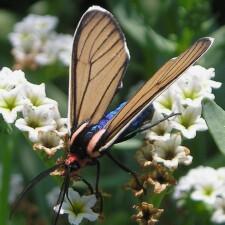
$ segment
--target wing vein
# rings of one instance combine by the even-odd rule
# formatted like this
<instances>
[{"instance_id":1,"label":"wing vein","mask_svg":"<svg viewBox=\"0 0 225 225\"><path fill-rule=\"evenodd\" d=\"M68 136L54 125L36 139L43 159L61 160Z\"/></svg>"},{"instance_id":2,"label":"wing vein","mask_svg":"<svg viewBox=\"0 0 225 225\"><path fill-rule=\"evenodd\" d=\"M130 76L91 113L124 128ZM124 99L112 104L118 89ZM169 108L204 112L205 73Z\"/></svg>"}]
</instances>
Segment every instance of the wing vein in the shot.
<instances>
[{"instance_id":1,"label":"wing vein","mask_svg":"<svg viewBox=\"0 0 225 225\"><path fill-rule=\"evenodd\" d=\"M124 36L118 24L111 13L99 7L92 7L82 16L75 33L73 46L71 66L70 72L69 111L68 115L69 119L69 126L72 132L83 122L88 120L90 124L96 124L102 117L105 113L115 94L121 80L127 64L129 60L129 53L126 47L126 44Z\"/></svg>"},{"instance_id":2,"label":"wing vein","mask_svg":"<svg viewBox=\"0 0 225 225\"><path fill-rule=\"evenodd\" d=\"M102 42L101 44L96 50L94 53L92 53L93 47L95 43L93 40L92 46L90 50L90 54L89 54L91 57L91 59L89 58L89 62L93 61L91 60L93 58L93 56L98 49L102 46ZM104 30L111 24L110 21L110 19L108 22L101 30L98 34L98 35L95 40L97 40ZM106 37L103 42L106 40L107 40L108 37Z\"/></svg>"},{"instance_id":3,"label":"wing vein","mask_svg":"<svg viewBox=\"0 0 225 225\"><path fill-rule=\"evenodd\" d=\"M182 72L183 67L182 65L186 65L181 63L182 64L180 66L176 67L176 65L181 61L177 61L174 65L171 65L169 71L165 74L165 78L164 80L160 80L160 81L168 83L165 81L170 80L171 80L170 77L171 76L167 76L174 68L179 69L179 70L178 74L181 70ZM145 98L148 93L149 92L144 92L146 93L142 93L144 94L138 98L134 104L135 105L141 100L139 99ZM189 61L190 61L189 58L191 59L194 57L189 54L185 54L180 58L181 60L185 58L185 56L189 56L185 59ZM149 100L148 98L141 106L140 104L140 107L135 110L132 114L134 114L144 105L146 105ZM124 121L123 120L127 115L125 114L121 119L120 121ZM119 122L117 126L118 128L123 123L121 122ZM190 51L190 53L194 53L192 52L197 49L194 48ZM194 56L199 52L197 50L196 53L195 52ZM164 87L162 87L158 90L161 91L160 89L164 89ZM182 67L181 69L178 68ZM129 120L128 117L127 120ZM201 47L200 45L199 48ZM202 43L201 45L203 45ZM153 95L152 97L154 97ZM158 84L157 85L158 87Z\"/></svg>"},{"instance_id":4,"label":"wing vein","mask_svg":"<svg viewBox=\"0 0 225 225\"><path fill-rule=\"evenodd\" d=\"M103 95L102 96L99 102L91 116L92 119L93 115L97 112L96 111L103 100L103 98L106 93L108 89L116 78L118 73L124 68L125 62L119 69L117 73L110 82L108 86L106 88Z\"/></svg>"},{"instance_id":5,"label":"wing vein","mask_svg":"<svg viewBox=\"0 0 225 225\"><path fill-rule=\"evenodd\" d=\"M113 57L114 58L109 59L109 60L98 72L94 75L93 76L90 80L91 81L98 77L105 68L109 65L110 65L111 61L112 63L113 61L123 49L123 47L121 47L118 51Z\"/></svg>"},{"instance_id":6,"label":"wing vein","mask_svg":"<svg viewBox=\"0 0 225 225\"><path fill-rule=\"evenodd\" d=\"M106 16L107 15L102 15L96 23L95 25L94 23L94 25L88 34L85 40L81 50L80 54L78 58L80 58L82 54L86 43L92 33L96 27L97 25L98 27L98 25Z\"/></svg>"}]
</instances>

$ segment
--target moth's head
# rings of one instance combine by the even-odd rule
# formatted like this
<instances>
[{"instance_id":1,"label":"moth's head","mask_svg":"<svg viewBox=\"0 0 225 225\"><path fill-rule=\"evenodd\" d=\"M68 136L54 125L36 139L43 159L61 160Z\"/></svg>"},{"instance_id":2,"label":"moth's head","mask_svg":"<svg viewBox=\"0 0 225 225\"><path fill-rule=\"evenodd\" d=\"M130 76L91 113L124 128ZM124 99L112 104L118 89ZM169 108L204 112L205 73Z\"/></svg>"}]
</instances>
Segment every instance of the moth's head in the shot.
<instances>
[{"instance_id":1,"label":"moth's head","mask_svg":"<svg viewBox=\"0 0 225 225\"><path fill-rule=\"evenodd\" d=\"M71 172L75 172L79 170L81 167L78 161L74 161L74 162L68 165L65 164L65 169L71 173Z\"/></svg>"},{"instance_id":2,"label":"moth's head","mask_svg":"<svg viewBox=\"0 0 225 225\"><path fill-rule=\"evenodd\" d=\"M72 153L68 154L67 158L64 163L64 172L65 174L77 171L78 170L81 168L81 165L78 158L75 154L70 154Z\"/></svg>"}]
</instances>

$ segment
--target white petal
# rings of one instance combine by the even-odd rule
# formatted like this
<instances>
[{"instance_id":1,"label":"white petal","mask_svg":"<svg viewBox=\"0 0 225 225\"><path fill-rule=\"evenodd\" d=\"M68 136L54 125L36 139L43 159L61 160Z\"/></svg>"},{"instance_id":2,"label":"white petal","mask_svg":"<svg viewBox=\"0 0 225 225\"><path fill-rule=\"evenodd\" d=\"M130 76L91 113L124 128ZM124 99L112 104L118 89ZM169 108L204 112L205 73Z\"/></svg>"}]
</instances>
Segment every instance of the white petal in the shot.
<instances>
[{"instance_id":1,"label":"white petal","mask_svg":"<svg viewBox=\"0 0 225 225\"><path fill-rule=\"evenodd\" d=\"M16 120L17 116L17 111L14 110L12 111L0 109L0 113L2 114L3 118L4 119L6 123L12 123Z\"/></svg>"},{"instance_id":2,"label":"white petal","mask_svg":"<svg viewBox=\"0 0 225 225\"><path fill-rule=\"evenodd\" d=\"M83 201L87 207L91 208L95 205L97 200L95 195L90 195L88 196L82 196L82 199Z\"/></svg>"},{"instance_id":3,"label":"white petal","mask_svg":"<svg viewBox=\"0 0 225 225\"><path fill-rule=\"evenodd\" d=\"M70 224L79 225L83 219L83 216L79 214L80 215L76 216L74 214L70 214L68 215L68 219L70 223Z\"/></svg>"},{"instance_id":4,"label":"white petal","mask_svg":"<svg viewBox=\"0 0 225 225\"><path fill-rule=\"evenodd\" d=\"M72 202L80 202L81 198L79 193L76 191L75 191L71 188L69 188L68 193L69 193L69 197Z\"/></svg>"},{"instance_id":5,"label":"white petal","mask_svg":"<svg viewBox=\"0 0 225 225\"><path fill-rule=\"evenodd\" d=\"M87 213L83 213L83 217L89 220L89 221L93 221L97 220L99 215L98 214L93 212L93 211L89 209L88 211L87 209Z\"/></svg>"}]
</instances>

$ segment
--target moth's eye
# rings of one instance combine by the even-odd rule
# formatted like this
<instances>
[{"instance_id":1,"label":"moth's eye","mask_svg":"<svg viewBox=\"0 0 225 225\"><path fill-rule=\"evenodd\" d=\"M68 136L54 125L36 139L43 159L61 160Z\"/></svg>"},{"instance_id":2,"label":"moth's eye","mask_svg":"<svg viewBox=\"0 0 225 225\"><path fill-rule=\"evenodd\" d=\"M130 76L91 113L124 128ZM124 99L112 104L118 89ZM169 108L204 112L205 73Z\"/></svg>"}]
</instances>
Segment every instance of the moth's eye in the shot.
<instances>
[{"instance_id":1,"label":"moth's eye","mask_svg":"<svg viewBox=\"0 0 225 225\"><path fill-rule=\"evenodd\" d=\"M70 165L71 170L76 170L80 168L80 166L78 162L74 162L74 163Z\"/></svg>"}]
</instances>

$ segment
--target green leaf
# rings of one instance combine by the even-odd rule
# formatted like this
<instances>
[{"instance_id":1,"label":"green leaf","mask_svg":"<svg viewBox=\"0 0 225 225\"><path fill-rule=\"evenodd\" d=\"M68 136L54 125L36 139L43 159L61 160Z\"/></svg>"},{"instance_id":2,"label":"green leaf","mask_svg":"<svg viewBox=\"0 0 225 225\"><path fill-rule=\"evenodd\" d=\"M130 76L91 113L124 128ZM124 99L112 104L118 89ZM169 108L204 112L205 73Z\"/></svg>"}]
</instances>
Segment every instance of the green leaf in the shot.
<instances>
[{"instance_id":1,"label":"green leaf","mask_svg":"<svg viewBox=\"0 0 225 225\"><path fill-rule=\"evenodd\" d=\"M0 28L1 26L0 33L0 39L8 38L8 34L11 32L12 32L13 27L16 21L15 15L11 12L6 10L0 9Z\"/></svg>"},{"instance_id":2,"label":"green leaf","mask_svg":"<svg viewBox=\"0 0 225 225\"><path fill-rule=\"evenodd\" d=\"M153 28L146 24L144 20L133 7L130 7L129 10L126 10L124 5L120 2L115 5L113 5L115 14L120 21L120 23L126 30L129 34L142 48L151 47L153 51L154 50L157 50L163 52L164 54L174 52L176 48L176 43L164 37L153 30Z\"/></svg>"},{"instance_id":3,"label":"green leaf","mask_svg":"<svg viewBox=\"0 0 225 225\"><path fill-rule=\"evenodd\" d=\"M4 151L5 152L0 154L0 155L2 167L2 173L0 179L0 200L1 198L0 210L1 214L0 219L0 224L9 224L7 223L9 216L9 210L10 212L8 201L10 187L11 167L12 169L13 159L12 161L13 155L14 143L13 141L15 136L11 135L12 136L7 135L7 133L0 133L0 140L1 146Z\"/></svg>"},{"instance_id":4,"label":"green leaf","mask_svg":"<svg viewBox=\"0 0 225 225\"><path fill-rule=\"evenodd\" d=\"M212 156L205 161L205 165L215 168L219 168L224 166L225 159L225 155L220 155L222 154L218 152L217 154Z\"/></svg>"},{"instance_id":5,"label":"green leaf","mask_svg":"<svg viewBox=\"0 0 225 225\"><path fill-rule=\"evenodd\" d=\"M225 26L222 26L217 30L210 34L209 36L215 38L215 40L212 46L208 52L198 62L202 65L204 65L208 67L215 67L217 68L219 66L223 68L223 72L224 71L224 67L222 62L224 62L225 52L224 53L225 41L224 37L225 35Z\"/></svg>"},{"instance_id":6,"label":"green leaf","mask_svg":"<svg viewBox=\"0 0 225 225\"><path fill-rule=\"evenodd\" d=\"M11 134L12 133L12 129L11 125L5 122L1 114L0 115L0 135L4 133L5 134Z\"/></svg>"},{"instance_id":7,"label":"green leaf","mask_svg":"<svg viewBox=\"0 0 225 225\"><path fill-rule=\"evenodd\" d=\"M202 104L203 108L203 113L204 119L205 119L208 126L210 132L214 140L220 151L224 154L225 154L225 111L214 102L210 100L206 99L204 99Z\"/></svg>"}]
</instances>

